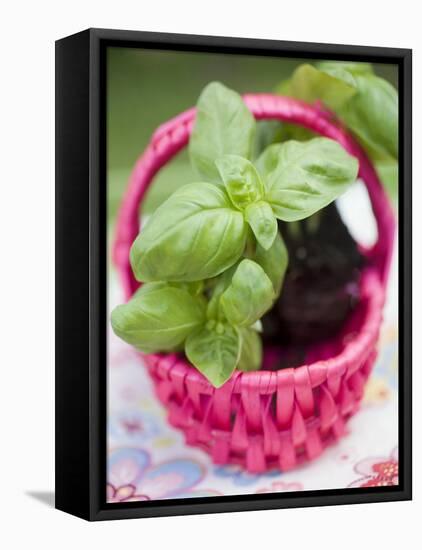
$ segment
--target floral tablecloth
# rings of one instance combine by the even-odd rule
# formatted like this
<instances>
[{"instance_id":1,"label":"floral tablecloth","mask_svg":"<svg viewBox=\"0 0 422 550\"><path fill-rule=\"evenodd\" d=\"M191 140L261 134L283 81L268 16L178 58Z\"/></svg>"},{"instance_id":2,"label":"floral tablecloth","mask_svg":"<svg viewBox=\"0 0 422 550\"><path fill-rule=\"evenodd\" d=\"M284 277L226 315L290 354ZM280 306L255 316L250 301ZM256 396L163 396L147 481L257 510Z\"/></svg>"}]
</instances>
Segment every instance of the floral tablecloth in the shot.
<instances>
[{"instance_id":1,"label":"floral tablecloth","mask_svg":"<svg viewBox=\"0 0 422 550\"><path fill-rule=\"evenodd\" d=\"M200 450L185 445L182 434L167 424L164 409L155 397L151 381L137 354L109 331L108 397L108 501L117 501L270 492L396 484L398 476L397 442L398 438L397 353L397 325L387 319L383 326L378 360L367 386L361 409L348 423L349 434L337 444L328 448L318 460L286 473L275 471L260 475L251 475L234 466L221 467L213 465L208 456Z\"/></svg>"},{"instance_id":2,"label":"floral tablecloth","mask_svg":"<svg viewBox=\"0 0 422 550\"><path fill-rule=\"evenodd\" d=\"M164 409L156 398L146 370L137 354L109 330L108 339L108 498L109 502L187 497L327 489L398 484L398 407L397 344L398 340L397 319L397 261L395 258L392 269L377 362L368 383L360 411L348 423L348 433L341 441L325 450L317 460L285 473L274 471L254 476L235 466L215 466L204 451L186 445L182 434L167 423ZM109 307L123 301L114 271L110 270L109 291ZM354 206L360 202L358 197L354 199ZM363 237L367 236L371 228L367 228ZM362 231L362 223L356 230Z\"/></svg>"}]
</instances>

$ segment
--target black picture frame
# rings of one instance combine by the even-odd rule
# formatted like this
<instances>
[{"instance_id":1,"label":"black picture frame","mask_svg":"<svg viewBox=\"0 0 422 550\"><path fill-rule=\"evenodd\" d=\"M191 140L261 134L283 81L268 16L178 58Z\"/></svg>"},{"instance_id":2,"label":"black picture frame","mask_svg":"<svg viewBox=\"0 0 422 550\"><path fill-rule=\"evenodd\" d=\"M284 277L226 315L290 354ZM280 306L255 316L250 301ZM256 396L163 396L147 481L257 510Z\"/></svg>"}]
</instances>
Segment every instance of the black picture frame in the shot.
<instances>
[{"instance_id":1,"label":"black picture frame","mask_svg":"<svg viewBox=\"0 0 422 550\"><path fill-rule=\"evenodd\" d=\"M294 42L97 29L90 29L56 41L56 508L88 520L100 520L328 505L407 500L412 498L411 336L411 177L412 143L412 51L407 49ZM399 281L399 450L400 472L399 485L392 487L309 491L283 494L248 495L109 504L105 500L106 458L106 139L105 52L108 46L114 46L187 51L335 59L397 64L399 77Z\"/></svg>"}]
</instances>

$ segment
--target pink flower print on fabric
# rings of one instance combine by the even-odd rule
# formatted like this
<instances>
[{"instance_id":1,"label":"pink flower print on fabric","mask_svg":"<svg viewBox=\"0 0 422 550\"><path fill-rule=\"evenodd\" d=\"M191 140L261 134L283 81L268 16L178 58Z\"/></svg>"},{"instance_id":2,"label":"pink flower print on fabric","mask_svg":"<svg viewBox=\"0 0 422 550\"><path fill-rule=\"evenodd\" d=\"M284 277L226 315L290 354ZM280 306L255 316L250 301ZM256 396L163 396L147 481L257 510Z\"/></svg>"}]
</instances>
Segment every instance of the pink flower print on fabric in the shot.
<instances>
[{"instance_id":1,"label":"pink flower print on fabric","mask_svg":"<svg viewBox=\"0 0 422 550\"><path fill-rule=\"evenodd\" d=\"M398 448L394 448L389 457L367 458L357 463L354 469L358 474L365 476L353 482L349 487L372 487L391 486L398 485L399 481Z\"/></svg>"}]
</instances>

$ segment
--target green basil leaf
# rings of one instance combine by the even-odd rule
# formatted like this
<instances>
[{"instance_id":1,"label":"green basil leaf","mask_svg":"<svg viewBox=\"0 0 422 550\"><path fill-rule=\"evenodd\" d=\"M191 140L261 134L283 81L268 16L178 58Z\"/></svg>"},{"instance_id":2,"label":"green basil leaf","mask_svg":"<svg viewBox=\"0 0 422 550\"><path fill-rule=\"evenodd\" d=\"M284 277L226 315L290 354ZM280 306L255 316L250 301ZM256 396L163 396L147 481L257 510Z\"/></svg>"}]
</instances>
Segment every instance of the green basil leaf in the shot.
<instances>
[{"instance_id":1,"label":"green basil leaf","mask_svg":"<svg viewBox=\"0 0 422 550\"><path fill-rule=\"evenodd\" d=\"M202 296L204 291L205 283L202 279L198 281L188 282L169 282L163 283L177 288L181 288L187 291L194 296ZM147 284L152 284L151 282Z\"/></svg>"},{"instance_id":2,"label":"green basil leaf","mask_svg":"<svg viewBox=\"0 0 422 550\"><path fill-rule=\"evenodd\" d=\"M189 144L189 150L192 163L197 172L207 181L220 182L219 174L215 162L221 156L227 154L235 154L250 159L253 143L256 123L254 118L243 101L240 95L217 82L213 82L205 87L198 100L196 118Z\"/></svg>"},{"instance_id":3,"label":"green basil leaf","mask_svg":"<svg viewBox=\"0 0 422 550\"><path fill-rule=\"evenodd\" d=\"M205 305L203 301L183 289L169 286L164 283L147 283L134 295L128 303L116 307L111 314L111 322L114 332L126 342L147 353L162 351L172 351L182 344L188 335L199 327L205 321Z\"/></svg>"},{"instance_id":4,"label":"green basil leaf","mask_svg":"<svg viewBox=\"0 0 422 550\"><path fill-rule=\"evenodd\" d=\"M212 293L207 306L207 319L220 321L226 319L221 307L220 300L222 294L230 284L233 276L239 264L237 261L236 263L211 281L212 285L211 287Z\"/></svg>"},{"instance_id":5,"label":"green basil leaf","mask_svg":"<svg viewBox=\"0 0 422 550\"><path fill-rule=\"evenodd\" d=\"M293 74L288 87L284 84L284 93L288 95L307 102L314 102L318 100L322 101L327 107L334 110L338 109L356 94L356 84L351 73L339 68L331 74L325 71L319 70L311 65L305 64L298 67Z\"/></svg>"},{"instance_id":6,"label":"green basil leaf","mask_svg":"<svg viewBox=\"0 0 422 550\"><path fill-rule=\"evenodd\" d=\"M228 325L219 323L214 327L207 326L190 335L187 339L185 347L185 351L188 358L191 362L215 387L219 387L225 383L231 376L238 362L240 355L241 341L239 333L236 329Z\"/></svg>"},{"instance_id":7,"label":"green basil leaf","mask_svg":"<svg viewBox=\"0 0 422 550\"><path fill-rule=\"evenodd\" d=\"M208 303L207 310L207 319L221 320L223 317L223 315L221 311L220 302L221 292L216 291L212 296Z\"/></svg>"},{"instance_id":8,"label":"green basil leaf","mask_svg":"<svg viewBox=\"0 0 422 550\"><path fill-rule=\"evenodd\" d=\"M177 191L155 211L132 245L130 256L133 272L139 281L154 281L163 280L175 282L182 281L197 281L214 277L234 264L242 254L245 246L247 226L242 213L234 209L225 191L217 186L206 183L187 184Z\"/></svg>"},{"instance_id":9,"label":"green basil leaf","mask_svg":"<svg viewBox=\"0 0 422 550\"><path fill-rule=\"evenodd\" d=\"M252 163L248 160L237 155L224 155L215 162L230 198L235 206L243 211L251 203L260 200L264 193L264 187L258 173Z\"/></svg>"},{"instance_id":10,"label":"green basil leaf","mask_svg":"<svg viewBox=\"0 0 422 550\"><path fill-rule=\"evenodd\" d=\"M255 330L249 329L242 329L241 332L242 344L240 358L237 367L238 370L245 371L254 371L260 369L262 362L262 343L261 338Z\"/></svg>"},{"instance_id":11,"label":"green basil leaf","mask_svg":"<svg viewBox=\"0 0 422 550\"><path fill-rule=\"evenodd\" d=\"M326 138L316 138L306 142L289 141L285 143L272 145L265 151L258 161L257 165L266 180L267 193L266 200L270 203L276 217L284 221L296 221L306 218L329 204L345 191L349 185L356 180L358 169L358 161L347 153L337 142Z\"/></svg>"},{"instance_id":12,"label":"green basil leaf","mask_svg":"<svg viewBox=\"0 0 422 550\"><path fill-rule=\"evenodd\" d=\"M277 220L268 202L263 201L259 201L248 206L245 211L245 218L251 227L254 234L258 242L263 248L267 250L272 246L278 230Z\"/></svg>"},{"instance_id":13,"label":"green basil leaf","mask_svg":"<svg viewBox=\"0 0 422 550\"><path fill-rule=\"evenodd\" d=\"M397 159L398 155L398 97L397 92L393 86L383 79L371 74L364 75L355 77L357 84L358 93L339 110L338 114L350 130L356 135L371 157L387 155Z\"/></svg>"},{"instance_id":14,"label":"green basil leaf","mask_svg":"<svg viewBox=\"0 0 422 550\"><path fill-rule=\"evenodd\" d=\"M276 237L270 249L266 250L258 244L255 255L255 260L263 269L271 281L277 298L279 296L288 264L288 252L280 233L277 233Z\"/></svg>"},{"instance_id":15,"label":"green basil leaf","mask_svg":"<svg viewBox=\"0 0 422 550\"><path fill-rule=\"evenodd\" d=\"M241 327L247 327L254 324L271 306L275 298L274 288L271 281L261 266L250 260L244 259L240 263L232 278L231 282L220 298L220 303L226 317L231 324Z\"/></svg>"},{"instance_id":16,"label":"green basil leaf","mask_svg":"<svg viewBox=\"0 0 422 550\"><path fill-rule=\"evenodd\" d=\"M373 74L373 69L371 63L359 62L327 61L323 61L316 64L317 68L330 74L334 74L338 71L338 75L343 75L343 72L347 72L353 76L357 76L367 74Z\"/></svg>"}]
</instances>

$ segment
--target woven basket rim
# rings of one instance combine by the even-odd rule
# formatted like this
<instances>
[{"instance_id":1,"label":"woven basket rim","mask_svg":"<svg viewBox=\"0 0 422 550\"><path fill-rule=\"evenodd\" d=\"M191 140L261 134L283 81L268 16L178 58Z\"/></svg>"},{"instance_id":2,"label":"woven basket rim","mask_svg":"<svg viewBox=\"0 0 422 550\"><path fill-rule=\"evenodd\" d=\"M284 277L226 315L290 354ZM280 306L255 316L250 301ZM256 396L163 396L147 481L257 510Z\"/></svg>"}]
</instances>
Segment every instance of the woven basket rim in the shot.
<instances>
[{"instance_id":1,"label":"woven basket rim","mask_svg":"<svg viewBox=\"0 0 422 550\"><path fill-rule=\"evenodd\" d=\"M378 337L378 333L382 318L382 308L384 301L384 291L378 275L373 268L364 268L361 276L363 280L361 285L363 294L361 301L366 300L366 311L360 327L353 341L347 342L341 352L327 359L323 359L303 365L277 370L261 370L246 372L236 370L225 385L231 383L233 393L241 393L242 389L259 386L262 394L272 393L274 389L283 379L291 376L293 372L307 371L311 387L316 387L322 384L331 376L339 377L347 372L347 376L352 375L372 352L373 346ZM202 392L211 394L215 388L188 360L179 354L171 353L144 354L140 352L141 357L153 365L161 363L160 367L171 372L177 376L177 370L180 377L186 378L188 382L199 384L203 387ZM162 361L166 357L170 359L163 364ZM208 392L204 392L204 388L208 388Z\"/></svg>"}]
</instances>

